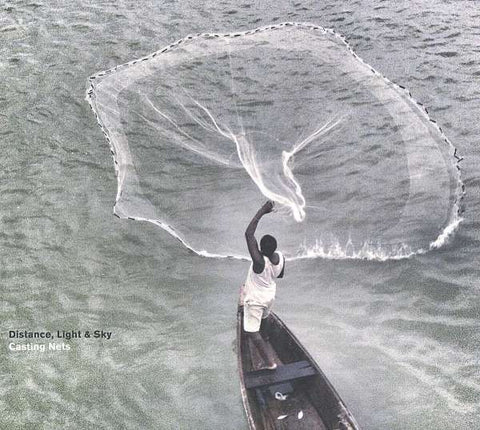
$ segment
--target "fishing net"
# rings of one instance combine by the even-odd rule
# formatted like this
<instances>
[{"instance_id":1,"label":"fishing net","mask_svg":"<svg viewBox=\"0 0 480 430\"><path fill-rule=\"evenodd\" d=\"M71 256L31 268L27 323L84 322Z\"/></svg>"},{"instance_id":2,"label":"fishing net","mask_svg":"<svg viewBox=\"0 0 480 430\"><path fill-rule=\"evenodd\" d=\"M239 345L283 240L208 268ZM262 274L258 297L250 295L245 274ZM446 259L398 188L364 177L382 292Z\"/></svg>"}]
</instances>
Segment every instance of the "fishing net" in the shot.
<instances>
[{"instance_id":1,"label":"fishing net","mask_svg":"<svg viewBox=\"0 0 480 430\"><path fill-rule=\"evenodd\" d=\"M267 198L276 201L276 213L268 215L260 222L259 235L267 232L277 237L281 249L291 258L319 256L337 258L400 258L441 246L459 222L459 200L463 192L454 149L438 126L404 88L390 82L356 55L343 38L331 30L308 24L285 23L240 33L222 34L200 34L187 37L146 57L90 77L87 97L111 147L117 173L118 189L114 211L117 216L152 222L167 230L191 249L203 255L245 257L247 253L243 232L257 209Z\"/></svg>"}]
</instances>

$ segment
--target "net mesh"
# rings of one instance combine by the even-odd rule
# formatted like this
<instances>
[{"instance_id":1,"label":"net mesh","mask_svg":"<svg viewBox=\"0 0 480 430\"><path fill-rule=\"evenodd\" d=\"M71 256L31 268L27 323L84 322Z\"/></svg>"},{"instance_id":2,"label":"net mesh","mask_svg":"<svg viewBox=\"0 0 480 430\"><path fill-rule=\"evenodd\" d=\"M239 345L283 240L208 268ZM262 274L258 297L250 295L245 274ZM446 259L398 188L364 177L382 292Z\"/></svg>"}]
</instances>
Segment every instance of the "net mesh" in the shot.
<instances>
[{"instance_id":1,"label":"net mesh","mask_svg":"<svg viewBox=\"0 0 480 430\"><path fill-rule=\"evenodd\" d=\"M242 232L265 197L276 201L277 212L261 223L259 234L268 233L275 235L288 258L312 257L385 259L406 257L443 245L460 221L460 200L464 192L455 150L436 123L406 89L391 82L358 57L343 37L330 30L310 24L284 23L240 33L192 35L145 57L90 77L87 98L112 149L118 181L118 189L114 212L119 217L153 222L168 231L197 253L208 256L245 258L247 253Z\"/></svg>"}]
</instances>

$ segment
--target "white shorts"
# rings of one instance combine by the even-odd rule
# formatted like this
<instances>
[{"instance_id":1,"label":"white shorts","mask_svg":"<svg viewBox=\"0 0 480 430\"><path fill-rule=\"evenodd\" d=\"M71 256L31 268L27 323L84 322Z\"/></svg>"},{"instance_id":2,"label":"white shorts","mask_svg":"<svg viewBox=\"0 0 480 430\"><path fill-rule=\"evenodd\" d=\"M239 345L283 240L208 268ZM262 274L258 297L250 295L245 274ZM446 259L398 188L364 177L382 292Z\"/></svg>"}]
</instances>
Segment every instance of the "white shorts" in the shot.
<instances>
[{"instance_id":1,"label":"white shorts","mask_svg":"<svg viewBox=\"0 0 480 430\"><path fill-rule=\"evenodd\" d=\"M259 332L261 323L261 320L267 318L270 312L271 306L260 305L253 303L245 303L244 306L243 323L245 332Z\"/></svg>"}]
</instances>

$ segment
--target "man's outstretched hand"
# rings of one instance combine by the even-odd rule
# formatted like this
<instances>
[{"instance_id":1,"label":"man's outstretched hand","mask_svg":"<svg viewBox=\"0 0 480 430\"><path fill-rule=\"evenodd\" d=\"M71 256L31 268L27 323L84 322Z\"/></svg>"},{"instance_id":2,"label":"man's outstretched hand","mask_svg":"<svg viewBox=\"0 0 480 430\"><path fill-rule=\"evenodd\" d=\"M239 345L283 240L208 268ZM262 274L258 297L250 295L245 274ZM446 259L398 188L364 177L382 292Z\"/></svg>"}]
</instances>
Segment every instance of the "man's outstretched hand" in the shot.
<instances>
[{"instance_id":1,"label":"man's outstretched hand","mask_svg":"<svg viewBox=\"0 0 480 430\"><path fill-rule=\"evenodd\" d=\"M270 200L268 200L260 209L259 211L262 215L265 214L272 212L274 207L274 202Z\"/></svg>"}]
</instances>

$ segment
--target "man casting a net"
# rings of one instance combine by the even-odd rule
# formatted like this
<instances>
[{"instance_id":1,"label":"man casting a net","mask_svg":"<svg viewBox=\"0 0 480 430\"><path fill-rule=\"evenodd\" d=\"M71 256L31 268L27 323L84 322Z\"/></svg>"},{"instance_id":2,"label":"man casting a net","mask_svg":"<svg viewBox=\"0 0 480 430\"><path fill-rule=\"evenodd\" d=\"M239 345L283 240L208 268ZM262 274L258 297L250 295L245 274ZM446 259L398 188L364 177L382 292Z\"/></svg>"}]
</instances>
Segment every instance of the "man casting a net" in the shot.
<instances>
[{"instance_id":1,"label":"man casting a net","mask_svg":"<svg viewBox=\"0 0 480 430\"><path fill-rule=\"evenodd\" d=\"M248 225L245 235L249 252L252 260L242 292L241 301L244 306L244 330L259 352L263 362L263 368L272 370L277 367L275 359L267 348L260 334L260 327L263 319L267 317L273 304L276 291L276 278L282 278L284 274L285 258L280 252L276 252L277 244L276 240L273 236L267 235L263 236L259 246L254 235L259 221L266 214L270 213L273 209L274 203L268 200L259 210Z\"/></svg>"}]
</instances>

